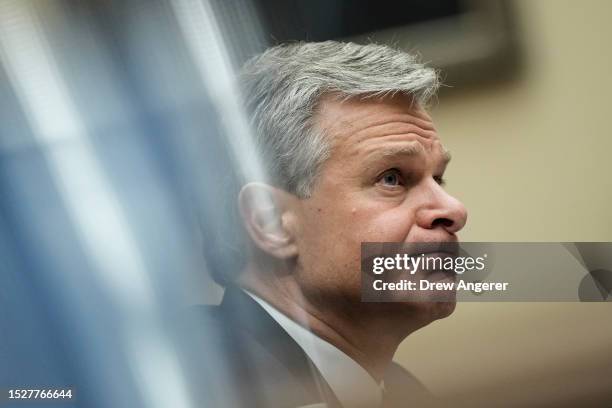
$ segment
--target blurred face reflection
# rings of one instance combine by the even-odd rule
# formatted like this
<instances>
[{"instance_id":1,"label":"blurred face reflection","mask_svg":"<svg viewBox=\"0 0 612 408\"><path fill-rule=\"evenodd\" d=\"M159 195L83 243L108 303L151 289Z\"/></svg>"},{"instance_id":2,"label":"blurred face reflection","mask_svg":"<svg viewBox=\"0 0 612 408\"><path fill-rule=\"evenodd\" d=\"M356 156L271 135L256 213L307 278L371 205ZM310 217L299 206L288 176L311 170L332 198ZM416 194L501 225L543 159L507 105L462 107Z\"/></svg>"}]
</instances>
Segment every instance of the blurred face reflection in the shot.
<instances>
[{"instance_id":1,"label":"blurred face reflection","mask_svg":"<svg viewBox=\"0 0 612 408\"><path fill-rule=\"evenodd\" d=\"M415 106L404 96L342 101L327 97L320 103L316 123L331 139L332 153L321 169L310 198L300 200L295 235L299 254L297 278L304 294L312 298L326 298L353 303L360 300L360 243L365 242L444 242L457 240L457 232L465 225L467 214L464 205L443 189L445 168L450 158L440 142L431 118L422 108ZM428 309L431 318L439 318L450 314L454 308L454 303L440 304L421 304L417 307Z\"/></svg>"}]
</instances>

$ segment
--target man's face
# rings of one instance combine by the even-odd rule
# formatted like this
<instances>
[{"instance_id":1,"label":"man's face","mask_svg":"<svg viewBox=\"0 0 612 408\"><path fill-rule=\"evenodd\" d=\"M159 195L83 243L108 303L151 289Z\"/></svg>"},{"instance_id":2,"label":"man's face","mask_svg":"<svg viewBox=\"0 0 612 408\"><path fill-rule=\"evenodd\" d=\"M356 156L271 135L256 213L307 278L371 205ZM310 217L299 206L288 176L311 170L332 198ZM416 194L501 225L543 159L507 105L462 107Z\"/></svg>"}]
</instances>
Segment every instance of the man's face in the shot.
<instances>
[{"instance_id":1,"label":"man's face","mask_svg":"<svg viewBox=\"0 0 612 408\"><path fill-rule=\"evenodd\" d=\"M439 139L430 117L425 111L412 105L407 97L396 96L377 99L338 101L330 97L323 100L316 118L317 124L331 140L332 154L323 166L313 189L311 197L300 201L295 234L299 253L297 278L305 294L320 298L332 297L340 301L352 303L360 300L360 250L362 242L444 242L457 240L457 233L464 225L468 216L462 203L447 193L441 185L449 157ZM411 305L415 307L426 308L437 318L451 313L454 306Z\"/></svg>"}]
</instances>

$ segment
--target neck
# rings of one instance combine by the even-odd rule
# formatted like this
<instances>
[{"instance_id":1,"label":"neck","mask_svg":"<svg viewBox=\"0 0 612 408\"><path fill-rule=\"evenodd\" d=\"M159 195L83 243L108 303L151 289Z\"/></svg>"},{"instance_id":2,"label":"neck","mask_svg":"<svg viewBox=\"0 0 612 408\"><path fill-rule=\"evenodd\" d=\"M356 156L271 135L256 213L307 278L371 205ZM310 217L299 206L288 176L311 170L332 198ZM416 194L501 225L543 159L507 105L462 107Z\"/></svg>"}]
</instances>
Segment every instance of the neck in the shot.
<instances>
[{"instance_id":1,"label":"neck","mask_svg":"<svg viewBox=\"0 0 612 408\"><path fill-rule=\"evenodd\" d=\"M266 301L278 310L315 334L338 348L363 367L379 384L382 380L385 372L390 364L399 344L413 331L423 326L423 324L410 323L414 320L404 314L393 313L393 309L397 309L398 304L370 303L363 303L358 300L345 301L339 296L329 299L324 299L320 296L309 296L303 292L291 275L266 273L267 279L261 279L261 274L248 273L254 271L245 271L238 285Z\"/></svg>"}]
</instances>

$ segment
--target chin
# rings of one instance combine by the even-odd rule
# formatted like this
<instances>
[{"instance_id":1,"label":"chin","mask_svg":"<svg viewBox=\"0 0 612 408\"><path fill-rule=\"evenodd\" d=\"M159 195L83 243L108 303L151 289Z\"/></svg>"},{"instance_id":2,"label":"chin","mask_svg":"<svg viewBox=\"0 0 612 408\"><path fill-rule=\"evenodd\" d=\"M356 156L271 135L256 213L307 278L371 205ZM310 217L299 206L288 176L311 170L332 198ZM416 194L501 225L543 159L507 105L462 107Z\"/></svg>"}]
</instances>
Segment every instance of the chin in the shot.
<instances>
[{"instance_id":1,"label":"chin","mask_svg":"<svg viewBox=\"0 0 612 408\"><path fill-rule=\"evenodd\" d=\"M408 307L411 318L421 323L418 326L423 327L437 320L445 318L451 315L455 309L457 303L453 301L440 302L442 301L421 301L417 302L413 302L405 303Z\"/></svg>"},{"instance_id":2,"label":"chin","mask_svg":"<svg viewBox=\"0 0 612 408\"><path fill-rule=\"evenodd\" d=\"M456 308L456 302L452 301L447 302L432 302L428 305L432 308L432 316L433 320L441 319L450 316Z\"/></svg>"}]
</instances>

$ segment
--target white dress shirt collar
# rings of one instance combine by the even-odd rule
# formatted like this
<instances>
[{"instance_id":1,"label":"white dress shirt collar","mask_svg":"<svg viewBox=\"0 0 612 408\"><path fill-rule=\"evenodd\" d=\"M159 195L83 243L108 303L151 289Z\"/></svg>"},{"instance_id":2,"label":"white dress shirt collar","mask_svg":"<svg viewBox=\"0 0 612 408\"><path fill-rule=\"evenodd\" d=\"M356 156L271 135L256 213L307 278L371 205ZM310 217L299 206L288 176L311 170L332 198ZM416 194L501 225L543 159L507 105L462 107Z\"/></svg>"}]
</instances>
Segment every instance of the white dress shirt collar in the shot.
<instances>
[{"instance_id":1,"label":"white dress shirt collar","mask_svg":"<svg viewBox=\"0 0 612 408\"><path fill-rule=\"evenodd\" d=\"M359 408L364 407L373 408L382 406L382 392L383 384L379 385L366 370L338 348L317 336L276 309L264 300L249 292L244 291L251 297L282 327L304 351L320 372L344 408Z\"/></svg>"}]
</instances>

